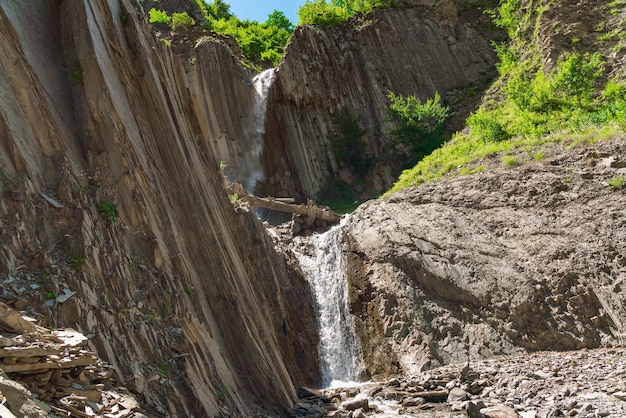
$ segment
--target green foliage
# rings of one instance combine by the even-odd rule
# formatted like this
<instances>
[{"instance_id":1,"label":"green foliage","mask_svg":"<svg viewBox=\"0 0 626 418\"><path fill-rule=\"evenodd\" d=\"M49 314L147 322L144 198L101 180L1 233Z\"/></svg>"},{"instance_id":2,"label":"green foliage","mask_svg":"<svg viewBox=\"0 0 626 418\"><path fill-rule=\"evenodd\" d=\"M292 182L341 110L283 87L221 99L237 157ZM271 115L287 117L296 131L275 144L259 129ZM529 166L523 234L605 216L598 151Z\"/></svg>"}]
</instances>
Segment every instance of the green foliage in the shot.
<instances>
[{"instance_id":1,"label":"green foliage","mask_svg":"<svg viewBox=\"0 0 626 418\"><path fill-rule=\"evenodd\" d=\"M373 160L368 151L368 146L362 137L366 132L360 128L359 121L359 117L344 109L334 114L332 118L333 125L329 138L330 148L337 162L340 166L345 166L354 174L361 179L368 173L372 166Z\"/></svg>"},{"instance_id":2,"label":"green foliage","mask_svg":"<svg viewBox=\"0 0 626 418\"><path fill-rule=\"evenodd\" d=\"M437 92L433 98L423 102L414 96L403 97L389 91L388 97L390 101L389 112L390 122L394 125L393 129L387 132L390 138L388 150L394 157L401 157L406 160L405 163L419 159L427 155L444 142L444 128L451 115L448 107L441 104L441 98Z\"/></svg>"},{"instance_id":3,"label":"green foliage","mask_svg":"<svg viewBox=\"0 0 626 418\"><path fill-rule=\"evenodd\" d=\"M617 189L623 188L626 184L626 176L620 175L617 176L612 178L608 180L607 179L607 184L611 187Z\"/></svg>"},{"instance_id":4,"label":"green foliage","mask_svg":"<svg viewBox=\"0 0 626 418\"><path fill-rule=\"evenodd\" d=\"M259 65L267 61L275 66L279 63L285 46L293 30L293 25L282 12L274 10L268 17L265 23L260 23L255 21L241 20L229 13L229 5L222 2L215 2L207 7L209 11L208 16L209 27L217 33L235 38L247 59L254 64Z\"/></svg>"},{"instance_id":5,"label":"green foliage","mask_svg":"<svg viewBox=\"0 0 626 418\"><path fill-rule=\"evenodd\" d=\"M518 156L512 155L506 155L502 157L501 161L503 165L508 166L516 166L520 164L520 161Z\"/></svg>"},{"instance_id":6,"label":"green foliage","mask_svg":"<svg viewBox=\"0 0 626 418\"><path fill-rule=\"evenodd\" d=\"M494 18L494 22L497 26L507 30L510 38L515 38L520 22L520 0L501 0L498 10L492 12Z\"/></svg>"},{"instance_id":7,"label":"green foliage","mask_svg":"<svg viewBox=\"0 0 626 418\"><path fill-rule=\"evenodd\" d=\"M223 19L226 20L234 16L232 14L230 11L230 6L222 0L215 0L211 3L203 2L205 6L203 9L206 10L207 17L215 20L219 20Z\"/></svg>"},{"instance_id":8,"label":"green foliage","mask_svg":"<svg viewBox=\"0 0 626 418\"><path fill-rule=\"evenodd\" d=\"M307 1L298 11L299 25L306 25L304 24L315 25L325 27L340 26L348 20L350 16L349 12L343 7L328 3L324 0L314 0L312 1Z\"/></svg>"},{"instance_id":9,"label":"green foliage","mask_svg":"<svg viewBox=\"0 0 626 418\"><path fill-rule=\"evenodd\" d=\"M195 24L195 20L189 16L185 11L181 13L173 13L171 19L171 24L172 30L176 31L179 28L183 26L192 26Z\"/></svg>"},{"instance_id":10,"label":"green foliage","mask_svg":"<svg viewBox=\"0 0 626 418\"><path fill-rule=\"evenodd\" d=\"M339 177L333 177L328 179L322 188L317 192L315 200L321 205L328 206L334 211L340 214L352 212L358 205L357 194L353 185L351 185Z\"/></svg>"},{"instance_id":11,"label":"green foliage","mask_svg":"<svg viewBox=\"0 0 626 418\"><path fill-rule=\"evenodd\" d=\"M366 13L379 6L389 6L390 0L332 0L328 3L324 0L308 0L298 11L299 25L304 25L306 24L327 27L339 26L346 22L351 16L357 13Z\"/></svg>"},{"instance_id":12,"label":"green foliage","mask_svg":"<svg viewBox=\"0 0 626 418\"><path fill-rule=\"evenodd\" d=\"M507 140L512 136L507 130L504 124L499 110L495 110L491 111L485 111L473 113L468 119L467 124L472 127L472 134L476 137L482 138L486 142L499 142Z\"/></svg>"},{"instance_id":13,"label":"green foliage","mask_svg":"<svg viewBox=\"0 0 626 418\"><path fill-rule=\"evenodd\" d=\"M340 168L348 170L353 177L350 184L338 176L329 178L317 193L316 199L320 204L328 206L338 213L346 213L352 211L358 204L356 186L365 179L372 167L374 160L368 151L368 145L363 137L365 132L360 126L359 117L344 108L332 116L332 128L329 135L329 148L335 160Z\"/></svg>"},{"instance_id":14,"label":"green foliage","mask_svg":"<svg viewBox=\"0 0 626 418\"><path fill-rule=\"evenodd\" d=\"M559 63L553 79L553 84L555 91L563 96L567 96L575 98L579 107L590 106L592 99L592 94L596 89L597 80L603 75L604 67L601 57L599 53L589 54L571 53L573 54L566 54Z\"/></svg>"},{"instance_id":15,"label":"green foliage","mask_svg":"<svg viewBox=\"0 0 626 418\"><path fill-rule=\"evenodd\" d=\"M275 10L269 14L267 19L264 24L267 26L272 26L285 31L290 32L294 31L294 25L289 20L283 12Z\"/></svg>"},{"instance_id":16,"label":"green foliage","mask_svg":"<svg viewBox=\"0 0 626 418\"><path fill-rule=\"evenodd\" d=\"M79 81L83 79L83 72L82 68L78 67L75 67L71 72L70 74L70 78L73 80Z\"/></svg>"},{"instance_id":17,"label":"green foliage","mask_svg":"<svg viewBox=\"0 0 626 418\"><path fill-rule=\"evenodd\" d=\"M228 387L224 386L219 389L215 391L215 395L219 398L225 397L229 394L229 390Z\"/></svg>"},{"instance_id":18,"label":"green foliage","mask_svg":"<svg viewBox=\"0 0 626 418\"><path fill-rule=\"evenodd\" d=\"M171 19L167 12L153 8L149 10L149 22L152 24L162 24L169 25Z\"/></svg>"},{"instance_id":19,"label":"green foliage","mask_svg":"<svg viewBox=\"0 0 626 418\"><path fill-rule=\"evenodd\" d=\"M68 262L69 267L70 267L80 272L81 266L86 260L86 258L84 257L72 257L69 263Z\"/></svg>"},{"instance_id":20,"label":"green foliage","mask_svg":"<svg viewBox=\"0 0 626 418\"><path fill-rule=\"evenodd\" d=\"M466 168L473 160L497 153L506 153L516 147L524 147L532 159L543 159L542 143L568 141L571 146L583 141L592 142L609 137L626 129L626 85L611 79L603 85L606 74L605 64L600 53L566 52L557 58L555 68L547 69L541 61L539 28L538 23L547 3L540 6L530 4L523 8L521 0L501 0L498 9L493 12L495 24L506 29L511 39L509 43L494 46L501 62L497 65L501 77L494 84L488 101L468 118L469 134L459 134L452 140L423 159L413 168L404 172L392 191L429 181L435 180L448 173L468 174L471 170ZM509 156L501 157L504 165L515 165L521 161Z\"/></svg>"},{"instance_id":21,"label":"green foliage","mask_svg":"<svg viewBox=\"0 0 626 418\"><path fill-rule=\"evenodd\" d=\"M158 373L162 376L166 377L170 377L174 371L174 367L172 363L168 361L169 362L164 362L156 364L156 369Z\"/></svg>"},{"instance_id":22,"label":"green foliage","mask_svg":"<svg viewBox=\"0 0 626 418\"><path fill-rule=\"evenodd\" d=\"M106 202L101 202L97 204L97 209L100 214L114 223L118 221L118 213L116 208L113 204Z\"/></svg>"}]
</instances>

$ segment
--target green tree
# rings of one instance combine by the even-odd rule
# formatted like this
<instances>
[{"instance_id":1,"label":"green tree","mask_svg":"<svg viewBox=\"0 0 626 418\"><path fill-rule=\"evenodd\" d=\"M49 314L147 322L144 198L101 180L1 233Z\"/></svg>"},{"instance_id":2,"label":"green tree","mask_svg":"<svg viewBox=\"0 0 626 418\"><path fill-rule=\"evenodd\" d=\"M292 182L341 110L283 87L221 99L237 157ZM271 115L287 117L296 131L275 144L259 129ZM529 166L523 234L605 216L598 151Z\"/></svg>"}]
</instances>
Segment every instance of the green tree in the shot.
<instances>
[{"instance_id":1,"label":"green tree","mask_svg":"<svg viewBox=\"0 0 626 418\"><path fill-rule=\"evenodd\" d=\"M324 27L338 26L347 21L350 17L356 13L367 13L375 7L382 6L390 6L391 0L330 0L330 4L324 0L308 0L298 11L299 25L307 24L316 25Z\"/></svg>"},{"instance_id":2,"label":"green tree","mask_svg":"<svg viewBox=\"0 0 626 418\"><path fill-rule=\"evenodd\" d=\"M346 8L330 3L328 3L324 0L308 0L298 11L299 24L302 25L307 24L325 27L339 26L345 22L350 16L350 15Z\"/></svg>"},{"instance_id":3,"label":"green tree","mask_svg":"<svg viewBox=\"0 0 626 418\"><path fill-rule=\"evenodd\" d=\"M234 16L232 14L230 11L230 5L222 0L215 0L211 3L207 3L206 7L208 15L214 19L218 20L223 19L228 19Z\"/></svg>"},{"instance_id":4,"label":"green tree","mask_svg":"<svg viewBox=\"0 0 626 418\"><path fill-rule=\"evenodd\" d=\"M282 11L275 10L269 14L267 19L265 22L265 26L273 26L277 28L289 32L293 32L294 26L285 15Z\"/></svg>"}]
</instances>

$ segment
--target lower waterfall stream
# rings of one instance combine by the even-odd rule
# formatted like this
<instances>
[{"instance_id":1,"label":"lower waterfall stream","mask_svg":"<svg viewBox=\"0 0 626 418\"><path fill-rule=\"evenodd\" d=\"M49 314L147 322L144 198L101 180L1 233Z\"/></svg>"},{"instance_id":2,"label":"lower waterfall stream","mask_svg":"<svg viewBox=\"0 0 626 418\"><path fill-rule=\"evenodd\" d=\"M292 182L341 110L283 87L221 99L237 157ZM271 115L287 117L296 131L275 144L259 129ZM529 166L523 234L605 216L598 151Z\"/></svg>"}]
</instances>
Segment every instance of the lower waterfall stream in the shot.
<instances>
[{"instance_id":1,"label":"lower waterfall stream","mask_svg":"<svg viewBox=\"0 0 626 418\"><path fill-rule=\"evenodd\" d=\"M353 321L348 304L348 285L346 275L345 257L342 252L342 230L348 218L346 216L339 225L323 234L310 236L302 241L309 247L307 254L297 254L300 264L311 287L316 301L317 321L320 337L319 352L324 388L339 382L354 382L359 380L360 370L362 362L355 334Z\"/></svg>"},{"instance_id":2,"label":"lower waterfall stream","mask_svg":"<svg viewBox=\"0 0 626 418\"><path fill-rule=\"evenodd\" d=\"M370 415L382 418L395 418L407 416L399 412L401 405L393 401L384 401L372 399L369 394L377 384L373 382L361 382L365 372L361 354L348 301L348 284L346 272L346 260L342 248L343 230L349 219L346 215L339 225L322 234L314 234L308 237L297 237L296 241L300 248L295 252L301 267L312 290L316 305L316 318L320 339L318 350L324 388L330 392L346 390L353 394L352 400L366 400L371 409Z\"/></svg>"}]
</instances>

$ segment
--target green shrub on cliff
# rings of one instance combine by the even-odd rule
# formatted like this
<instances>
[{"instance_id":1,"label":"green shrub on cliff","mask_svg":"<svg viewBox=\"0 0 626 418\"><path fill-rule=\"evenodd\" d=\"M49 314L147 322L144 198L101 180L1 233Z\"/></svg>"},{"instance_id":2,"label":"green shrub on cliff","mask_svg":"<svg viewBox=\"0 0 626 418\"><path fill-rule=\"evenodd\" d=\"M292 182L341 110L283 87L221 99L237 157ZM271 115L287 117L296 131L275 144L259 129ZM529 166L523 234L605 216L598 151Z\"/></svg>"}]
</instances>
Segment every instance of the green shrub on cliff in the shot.
<instances>
[{"instance_id":1,"label":"green shrub on cliff","mask_svg":"<svg viewBox=\"0 0 626 418\"><path fill-rule=\"evenodd\" d=\"M246 59L255 66L261 66L268 62L274 66L278 65L283 53L284 48L294 28L293 24L286 17L283 12L276 10L269 14L267 20L263 23L247 20L241 20L230 13L230 5L221 0L216 0L210 3L203 2L203 8L205 12L208 28L222 35L229 36L236 39Z\"/></svg>"},{"instance_id":2,"label":"green shrub on cliff","mask_svg":"<svg viewBox=\"0 0 626 418\"><path fill-rule=\"evenodd\" d=\"M164 24L169 25L171 19L167 12L153 8L149 10L149 22L152 24Z\"/></svg>"},{"instance_id":3,"label":"green shrub on cliff","mask_svg":"<svg viewBox=\"0 0 626 418\"><path fill-rule=\"evenodd\" d=\"M444 142L444 128L450 117L450 111L448 107L442 105L440 95L436 92L434 97L423 102L414 96L404 97L389 91L388 97L390 101L389 110L389 121L393 124L393 128L387 132L390 140L386 150L395 160L399 160L403 168L422 158L430 153Z\"/></svg>"},{"instance_id":4,"label":"green shrub on cliff","mask_svg":"<svg viewBox=\"0 0 626 418\"><path fill-rule=\"evenodd\" d=\"M549 67L541 60L539 30L542 13L550 6L538 7L522 7L522 0L502 0L498 9L494 13L494 20L496 24L506 29L511 38L510 43L496 46L496 51L500 60L498 67L501 76L495 82L481 107L468 118L469 133L458 134L450 141L423 159L413 168L405 171L389 193L408 187L437 179L450 172L461 174L472 172L466 165L476 159L522 146L531 156L544 142L576 137L610 137L612 133L626 130L626 85L619 81L607 79L608 75L606 59L597 51L587 51L574 49L561 51L554 65Z\"/></svg>"},{"instance_id":5,"label":"green shrub on cliff","mask_svg":"<svg viewBox=\"0 0 626 418\"><path fill-rule=\"evenodd\" d=\"M329 4L324 0L308 0L298 11L299 25L310 24L325 27L339 26L346 22L351 16L357 13L366 13L379 6L389 6L390 0L331 0Z\"/></svg>"},{"instance_id":6,"label":"green shrub on cliff","mask_svg":"<svg viewBox=\"0 0 626 418\"><path fill-rule=\"evenodd\" d=\"M185 11L181 13L173 13L171 19L171 24L172 30L176 31L179 28L183 26L192 26L195 24L195 20L189 16Z\"/></svg>"}]
</instances>

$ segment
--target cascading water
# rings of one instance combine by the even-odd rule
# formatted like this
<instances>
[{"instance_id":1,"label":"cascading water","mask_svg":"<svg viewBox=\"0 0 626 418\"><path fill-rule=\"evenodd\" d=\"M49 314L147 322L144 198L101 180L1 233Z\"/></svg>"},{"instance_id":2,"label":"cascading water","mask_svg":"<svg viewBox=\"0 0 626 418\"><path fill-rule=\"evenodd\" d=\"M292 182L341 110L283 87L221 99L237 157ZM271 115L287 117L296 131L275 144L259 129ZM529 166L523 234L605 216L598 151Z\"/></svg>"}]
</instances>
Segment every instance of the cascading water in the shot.
<instances>
[{"instance_id":1,"label":"cascading water","mask_svg":"<svg viewBox=\"0 0 626 418\"><path fill-rule=\"evenodd\" d=\"M312 254L297 254L301 266L313 291L317 307L317 321L320 335L319 354L322 369L323 383L325 387L332 385L333 381L346 382L358 381L361 364L360 352L357 345L353 322L348 305L348 285L346 275L346 266L341 244L342 230L347 218L343 218L342 224L321 235L314 235L308 238L308 243Z\"/></svg>"},{"instance_id":2,"label":"cascading water","mask_svg":"<svg viewBox=\"0 0 626 418\"><path fill-rule=\"evenodd\" d=\"M253 192L255 186L258 181L263 179L263 173L260 162L260 155L263 149L263 136L265 132L265 122L269 90L275 78L276 68L271 68L260 73L252 79L252 85L255 91L254 114L253 128L248 145L244 151L245 154L243 164L240 164L240 169L244 171L238 180L241 181L245 189L249 192Z\"/></svg>"}]
</instances>

